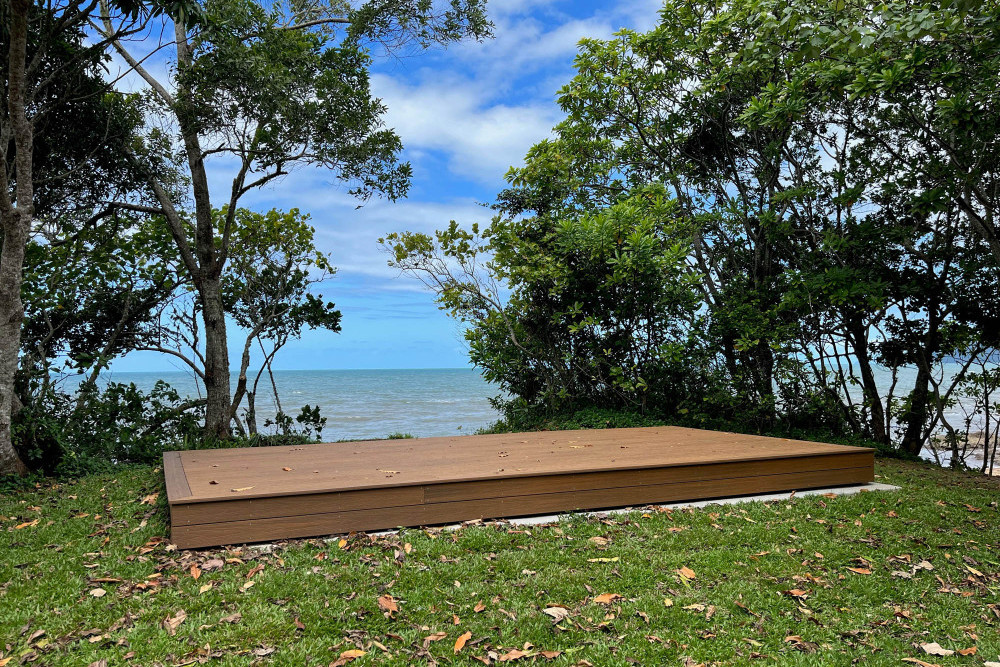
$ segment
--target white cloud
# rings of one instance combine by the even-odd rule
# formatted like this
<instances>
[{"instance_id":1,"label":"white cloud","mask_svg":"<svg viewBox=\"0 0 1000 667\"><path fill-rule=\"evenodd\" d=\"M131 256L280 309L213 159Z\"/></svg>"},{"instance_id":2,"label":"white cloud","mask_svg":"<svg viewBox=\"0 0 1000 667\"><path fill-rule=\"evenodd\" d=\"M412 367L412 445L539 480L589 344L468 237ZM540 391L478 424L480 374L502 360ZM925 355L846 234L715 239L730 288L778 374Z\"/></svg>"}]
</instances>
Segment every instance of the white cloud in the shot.
<instances>
[{"instance_id":1,"label":"white cloud","mask_svg":"<svg viewBox=\"0 0 1000 667\"><path fill-rule=\"evenodd\" d=\"M473 81L456 77L442 77L427 83L414 85L383 75L375 75L373 79L374 90L388 106L387 123L397 131L407 149L439 151L445 155L452 173L469 179L489 184L498 184L510 165L520 165L528 148L548 135L560 116L553 104L533 103L517 105L487 103L488 97L482 86Z\"/></svg>"}]
</instances>

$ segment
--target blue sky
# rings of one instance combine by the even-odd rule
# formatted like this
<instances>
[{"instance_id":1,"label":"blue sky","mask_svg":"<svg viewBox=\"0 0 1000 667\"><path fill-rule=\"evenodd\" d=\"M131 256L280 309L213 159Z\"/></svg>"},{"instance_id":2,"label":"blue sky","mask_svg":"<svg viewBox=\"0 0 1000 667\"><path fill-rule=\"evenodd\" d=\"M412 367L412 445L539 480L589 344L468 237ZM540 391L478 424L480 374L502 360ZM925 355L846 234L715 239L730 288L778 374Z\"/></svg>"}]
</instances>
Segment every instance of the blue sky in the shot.
<instances>
[{"instance_id":1,"label":"blue sky","mask_svg":"<svg viewBox=\"0 0 1000 667\"><path fill-rule=\"evenodd\" d=\"M489 0L490 15L495 24L495 38L482 43L473 42L377 61L371 77L374 91L388 107L386 122L400 134L415 174L408 199L392 203L372 199L361 208L327 172L299 169L270 187L247 196L242 205L259 210L297 208L311 214L320 249L331 254L339 273L319 290L343 312L342 333L309 332L283 349L275 364L280 369L417 368L468 366L468 357L460 326L437 309L432 297L417 282L390 269L376 239L392 231L434 231L454 219L464 224L487 221L490 213L478 204L492 201L509 166L520 163L529 146L546 137L562 116L555 101L557 90L571 78L576 44L583 37L607 37L622 27L647 30L656 22L657 0L624 0L617 2L583 2L568 0ZM116 371L162 371L179 369L168 357L151 353L136 353L114 364ZM228 191L225 169L216 170L214 191ZM242 337L233 330L230 347L235 362Z\"/></svg>"}]
</instances>

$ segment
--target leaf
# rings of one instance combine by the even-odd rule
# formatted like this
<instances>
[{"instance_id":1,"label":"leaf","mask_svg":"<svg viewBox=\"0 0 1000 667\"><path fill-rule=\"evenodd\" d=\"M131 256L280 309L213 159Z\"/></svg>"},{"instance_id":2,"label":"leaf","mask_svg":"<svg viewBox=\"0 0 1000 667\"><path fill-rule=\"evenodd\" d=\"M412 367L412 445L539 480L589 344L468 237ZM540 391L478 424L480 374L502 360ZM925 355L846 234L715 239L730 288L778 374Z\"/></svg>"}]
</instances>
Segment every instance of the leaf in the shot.
<instances>
[{"instance_id":1,"label":"leaf","mask_svg":"<svg viewBox=\"0 0 1000 667\"><path fill-rule=\"evenodd\" d=\"M555 623L559 623L571 614L567 608L560 606L551 606L543 609L543 613L553 618Z\"/></svg>"},{"instance_id":2,"label":"leaf","mask_svg":"<svg viewBox=\"0 0 1000 667\"><path fill-rule=\"evenodd\" d=\"M288 472L292 471L293 469L289 467L283 467L282 470Z\"/></svg>"},{"instance_id":3,"label":"leaf","mask_svg":"<svg viewBox=\"0 0 1000 667\"><path fill-rule=\"evenodd\" d=\"M603 557L598 558L592 558L588 559L588 562L595 563L606 563L617 562L621 559L618 557L613 557L609 558Z\"/></svg>"},{"instance_id":4,"label":"leaf","mask_svg":"<svg viewBox=\"0 0 1000 667\"><path fill-rule=\"evenodd\" d=\"M610 542L607 538L599 536L595 536L590 538L589 537L589 541L599 546L604 546Z\"/></svg>"},{"instance_id":5,"label":"leaf","mask_svg":"<svg viewBox=\"0 0 1000 667\"><path fill-rule=\"evenodd\" d=\"M329 667L342 667L352 661L365 655L366 655L366 651L355 649L349 649L351 650L346 650L341 653L336 661L332 662Z\"/></svg>"},{"instance_id":6,"label":"leaf","mask_svg":"<svg viewBox=\"0 0 1000 667\"><path fill-rule=\"evenodd\" d=\"M669 608L670 607L674 606L674 601L670 598L665 596L664 601L664 606Z\"/></svg>"},{"instance_id":7,"label":"leaf","mask_svg":"<svg viewBox=\"0 0 1000 667\"><path fill-rule=\"evenodd\" d=\"M926 654L936 656L949 656L954 655L955 651L940 646L937 642L932 642L934 643L921 644L920 647Z\"/></svg>"},{"instance_id":8,"label":"leaf","mask_svg":"<svg viewBox=\"0 0 1000 667\"><path fill-rule=\"evenodd\" d=\"M547 651L541 651L540 653L545 659L549 660L553 660L561 655L563 651L552 650Z\"/></svg>"},{"instance_id":9,"label":"leaf","mask_svg":"<svg viewBox=\"0 0 1000 667\"><path fill-rule=\"evenodd\" d=\"M182 609L177 612L173 617L168 617L163 620L162 624L170 636L175 636L178 627L186 620L187 616L186 612Z\"/></svg>"},{"instance_id":10,"label":"leaf","mask_svg":"<svg viewBox=\"0 0 1000 667\"><path fill-rule=\"evenodd\" d=\"M859 568L849 567L848 570L857 574L862 575L871 575L872 571L867 568Z\"/></svg>"},{"instance_id":11,"label":"leaf","mask_svg":"<svg viewBox=\"0 0 1000 667\"><path fill-rule=\"evenodd\" d=\"M149 505L154 505L158 499L159 495L159 492L155 492L144 497L140 502L140 504Z\"/></svg>"},{"instance_id":12,"label":"leaf","mask_svg":"<svg viewBox=\"0 0 1000 667\"><path fill-rule=\"evenodd\" d=\"M89 595L96 598L100 598L106 595L107 591L104 589L99 587L93 589L89 591Z\"/></svg>"},{"instance_id":13,"label":"leaf","mask_svg":"<svg viewBox=\"0 0 1000 667\"><path fill-rule=\"evenodd\" d=\"M686 580L691 580L696 579L696 573L691 569L685 566L676 571L680 576Z\"/></svg>"},{"instance_id":14,"label":"leaf","mask_svg":"<svg viewBox=\"0 0 1000 667\"><path fill-rule=\"evenodd\" d=\"M230 615L224 617L219 620L219 624L220 623L234 624L240 622L242 618L242 615L239 611Z\"/></svg>"},{"instance_id":15,"label":"leaf","mask_svg":"<svg viewBox=\"0 0 1000 667\"><path fill-rule=\"evenodd\" d=\"M39 520L37 518L32 521L19 524L19 525L15 526L15 530L21 530L30 527L38 526Z\"/></svg>"},{"instance_id":16,"label":"leaf","mask_svg":"<svg viewBox=\"0 0 1000 667\"><path fill-rule=\"evenodd\" d=\"M902 658L902 661L905 662L915 664L921 667L941 667L936 663L931 663L915 658Z\"/></svg>"},{"instance_id":17,"label":"leaf","mask_svg":"<svg viewBox=\"0 0 1000 667\"><path fill-rule=\"evenodd\" d=\"M241 492L250 490L254 488L254 486L247 486L249 487L245 487L233 488L230 490L233 492Z\"/></svg>"},{"instance_id":18,"label":"leaf","mask_svg":"<svg viewBox=\"0 0 1000 667\"><path fill-rule=\"evenodd\" d=\"M792 589L781 592L785 595L792 597L804 599L809 596L807 591L800 589Z\"/></svg>"},{"instance_id":19,"label":"leaf","mask_svg":"<svg viewBox=\"0 0 1000 667\"><path fill-rule=\"evenodd\" d=\"M474 613L479 613L483 612L486 608L484 604L480 601L475 605L473 609Z\"/></svg>"},{"instance_id":20,"label":"leaf","mask_svg":"<svg viewBox=\"0 0 1000 667\"><path fill-rule=\"evenodd\" d=\"M598 604L609 605L618 600L623 599L623 596L615 593L604 593L606 594L601 594L595 597L593 601Z\"/></svg>"},{"instance_id":21,"label":"leaf","mask_svg":"<svg viewBox=\"0 0 1000 667\"><path fill-rule=\"evenodd\" d=\"M399 611L398 606L394 598L389 595L383 595L377 599L379 608L390 618Z\"/></svg>"},{"instance_id":22,"label":"leaf","mask_svg":"<svg viewBox=\"0 0 1000 667\"><path fill-rule=\"evenodd\" d=\"M194 580L198 580L200 578L202 571L197 564L192 564L190 571L190 575Z\"/></svg>"},{"instance_id":23,"label":"leaf","mask_svg":"<svg viewBox=\"0 0 1000 667\"><path fill-rule=\"evenodd\" d=\"M517 649L514 649L500 656L498 660L500 662L508 662L518 660L528 656L528 653Z\"/></svg>"},{"instance_id":24,"label":"leaf","mask_svg":"<svg viewBox=\"0 0 1000 667\"><path fill-rule=\"evenodd\" d=\"M973 646L971 647L957 650L957 654L964 656L973 656L977 654L978 650L978 646Z\"/></svg>"},{"instance_id":25,"label":"leaf","mask_svg":"<svg viewBox=\"0 0 1000 667\"><path fill-rule=\"evenodd\" d=\"M472 633L468 631L458 637L458 638L455 642L453 650L454 653L457 654L462 651L466 644L472 637Z\"/></svg>"},{"instance_id":26,"label":"leaf","mask_svg":"<svg viewBox=\"0 0 1000 667\"><path fill-rule=\"evenodd\" d=\"M208 591L212 589L214 587L212 583L208 583L201 586L200 586L199 590L199 594L203 594Z\"/></svg>"}]
</instances>

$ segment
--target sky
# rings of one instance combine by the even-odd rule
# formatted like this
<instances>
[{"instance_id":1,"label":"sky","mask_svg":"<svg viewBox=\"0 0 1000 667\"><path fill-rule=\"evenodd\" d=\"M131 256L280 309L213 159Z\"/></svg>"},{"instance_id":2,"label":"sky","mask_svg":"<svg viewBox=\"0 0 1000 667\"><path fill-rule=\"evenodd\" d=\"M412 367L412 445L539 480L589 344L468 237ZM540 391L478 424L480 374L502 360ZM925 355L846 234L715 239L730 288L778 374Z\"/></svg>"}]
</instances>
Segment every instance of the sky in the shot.
<instances>
[{"instance_id":1,"label":"sky","mask_svg":"<svg viewBox=\"0 0 1000 667\"><path fill-rule=\"evenodd\" d=\"M660 1L489 0L489 10L496 37L480 43L470 41L432 50L376 60L372 70L372 90L387 106L386 125L395 129L404 144L403 159L412 163L413 177L408 198L392 203L372 198L361 207L327 171L303 168L244 198L243 205L256 210L297 208L312 215L318 249L329 253L339 273L317 290L342 311L342 332L309 331L280 351L274 367L287 370L378 368L456 368L470 365L461 326L437 308L433 296L416 281L391 269L376 240L392 231L432 232L455 220L464 225L489 222L490 212L481 205L493 201L510 166L521 164L527 149L547 136L562 117L556 101L557 91L571 79L577 44L582 37L606 38L622 28L647 30L655 24ZM116 372L181 370L167 355L134 353L114 363ZM221 168L210 174L214 191L227 193L231 177ZM234 361L244 338L232 324L230 351Z\"/></svg>"}]
</instances>

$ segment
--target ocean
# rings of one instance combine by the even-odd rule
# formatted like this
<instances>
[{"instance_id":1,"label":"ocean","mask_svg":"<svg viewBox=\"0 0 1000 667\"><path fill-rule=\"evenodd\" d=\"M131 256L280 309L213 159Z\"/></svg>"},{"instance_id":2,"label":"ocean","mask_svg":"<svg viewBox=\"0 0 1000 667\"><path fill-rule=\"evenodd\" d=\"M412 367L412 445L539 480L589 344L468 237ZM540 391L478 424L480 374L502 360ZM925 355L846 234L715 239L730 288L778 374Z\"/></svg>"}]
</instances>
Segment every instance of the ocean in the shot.
<instances>
[{"instance_id":1,"label":"ocean","mask_svg":"<svg viewBox=\"0 0 1000 667\"><path fill-rule=\"evenodd\" d=\"M339 370L275 371L275 378L284 413L295 417L303 405L318 406L327 421L322 437L327 440L384 438L393 433L407 433L417 437L425 437L470 434L495 422L500 417L488 400L500 392L486 382L478 371L471 369L407 369L403 370ZM159 379L168 382L183 396L202 396L192 374L181 372L115 372L106 374L104 381L132 383L144 391L150 390ZM275 416L276 408L269 381L264 377L259 385L256 406L258 428L263 432L264 421Z\"/></svg>"}]
</instances>

